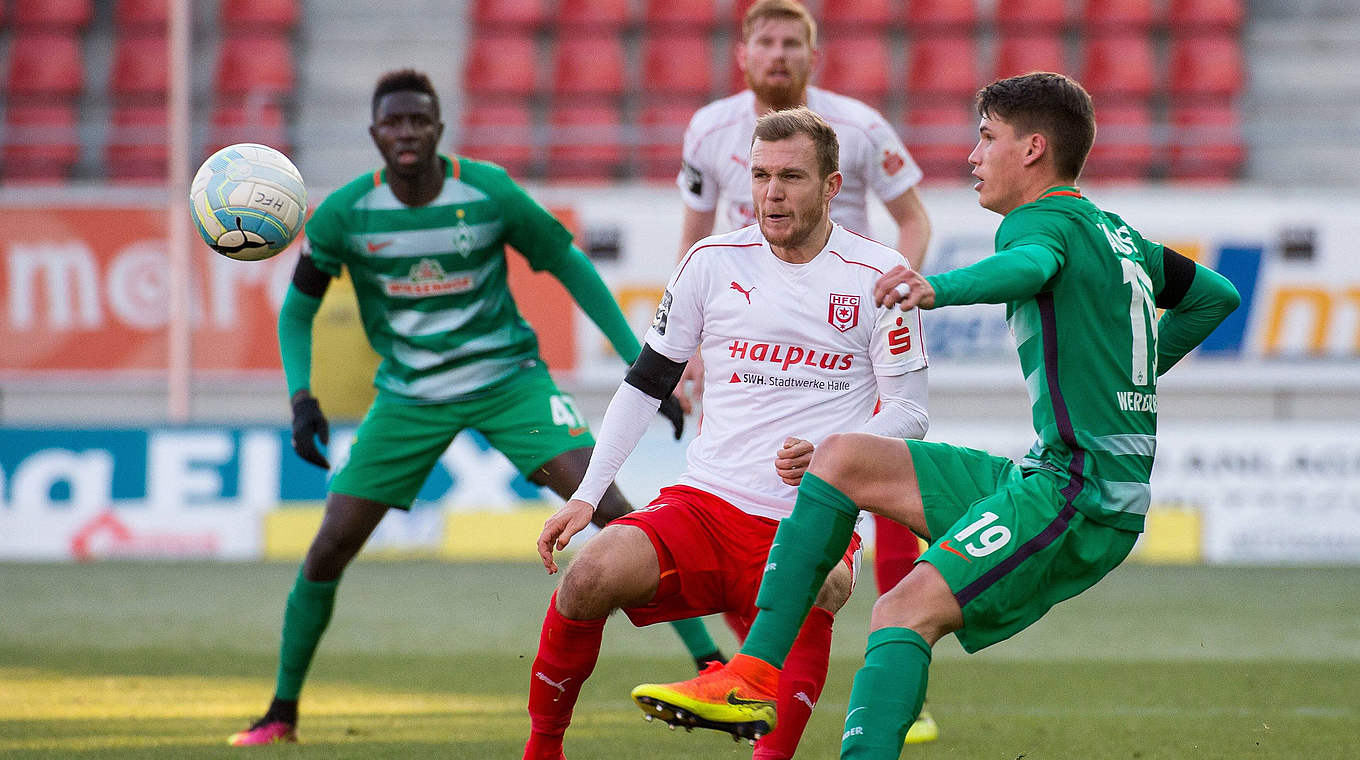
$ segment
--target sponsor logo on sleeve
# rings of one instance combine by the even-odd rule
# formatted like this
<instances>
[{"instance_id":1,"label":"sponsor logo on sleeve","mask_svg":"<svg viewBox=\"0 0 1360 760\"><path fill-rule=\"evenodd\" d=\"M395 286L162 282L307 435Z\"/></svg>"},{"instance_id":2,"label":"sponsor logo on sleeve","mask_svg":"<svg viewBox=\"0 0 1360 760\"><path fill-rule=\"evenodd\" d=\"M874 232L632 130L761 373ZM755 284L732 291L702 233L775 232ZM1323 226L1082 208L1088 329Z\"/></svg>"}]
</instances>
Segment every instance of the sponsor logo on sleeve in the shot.
<instances>
[{"instance_id":1,"label":"sponsor logo on sleeve","mask_svg":"<svg viewBox=\"0 0 1360 760\"><path fill-rule=\"evenodd\" d=\"M652 324L653 329L655 329L659 335L665 335L668 322L669 310L671 306L673 297L671 292L667 289L664 292L660 303L657 308Z\"/></svg>"},{"instance_id":2,"label":"sponsor logo on sleeve","mask_svg":"<svg viewBox=\"0 0 1360 760\"><path fill-rule=\"evenodd\" d=\"M857 326L860 312L860 295L848 295L831 293L829 301L828 322L843 333Z\"/></svg>"},{"instance_id":3,"label":"sponsor logo on sleeve","mask_svg":"<svg viewBox=\"0 0 1360 760\"><path fill-rule=\"evenodd\" d=\"M900 153L890 150L885 150L881 165L885 173L890 176L894 175L904 167L905 163L905 159Z\"/></svg>"},{"instance_id":4,"label":"sponsor logo on sleeve","mask_svg":"<svg viewBox=\"0 0 1360 760\"><path fill-rule=\"evenodd\" d=\"M898 329L890 330L887 334L887 341L889 353L895 356L910 351L912 345L910 329L909 325L905 323L903 318L899 316L895 321Z\"/></svg>"},{"instance_id":5,"label":"sponsor logo on sleeve","mask_svg":"<svg viewBox=\"0 0 1360 760\"><path fill-rule=\"evenodd\" d=\"M682 172L684 185L691 194L698 195L702 195L703 185L703 175L698 169L686 161L682 161Z\"/></svg>"}]
</instances>

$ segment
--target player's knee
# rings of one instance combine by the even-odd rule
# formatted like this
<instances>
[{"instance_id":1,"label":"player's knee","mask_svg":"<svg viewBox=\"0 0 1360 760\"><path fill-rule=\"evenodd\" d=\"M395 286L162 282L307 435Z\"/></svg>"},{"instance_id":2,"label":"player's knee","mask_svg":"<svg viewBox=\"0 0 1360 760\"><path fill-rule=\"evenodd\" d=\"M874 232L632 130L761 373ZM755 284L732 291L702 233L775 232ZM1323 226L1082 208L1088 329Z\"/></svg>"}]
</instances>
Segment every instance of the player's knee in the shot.
<instances>
[{"instance_id":1,"label":"player's knee","mask_svg":"<svg viewBox=\"0 0 1360 760\"><path fill-rule=\"evenodd\" d=\"M890 627L908 628L918 633L932 644L940 638L962 626L961 611L943 577L928 564L921 564L905 578L876 601L873 609L871 627L875 629Z\"/></svg>"},{"instance_id":2,"label":"player's knee","mask_svg":"<svg viewBox=\"0 0 1360 760\"><path fill-rule=\"evenodd\" d=\"M848 600L853 590L853 578L849 569L842 563L838 563L828 575L813 604L834 613L838 612Z\"/></svg>"},{"instance_id":3,"label":"player's knee","mask_svg":"<svg viewBox=\"0 0 1360 760\"><path fill-rule=\"evenodd\" d=\"M851 433L837 433L829 436L816 446L808 471L831 484L839 487L847 482L853 476L858 458L855 449L857 434Z\"/></svg>"},{"instance_id":4,"label":"player's knee","mask_svg":"<svg viewBox=\"0 0 1360 760\"><path fill-rule=\"evenodd\" d=\"M357 552L362 543L348 540L343 534L323 530L318 533L310 546L303 563L303 575L307 580L317 582L329 582L338 579L347 565Z\"/></svg>"},{"instance_id":5,"label":"player's knee","mask_svg":"<svg viewBox=\"0 0 1360 760\"><path fill-rule=\"evenodd\" d=\"M579 620L594 619L605 616L614 608L607 570L599 560L583 552L571 562L562 580L557 593L558 610L566 617Z\"/></svg>"}]
</instances>

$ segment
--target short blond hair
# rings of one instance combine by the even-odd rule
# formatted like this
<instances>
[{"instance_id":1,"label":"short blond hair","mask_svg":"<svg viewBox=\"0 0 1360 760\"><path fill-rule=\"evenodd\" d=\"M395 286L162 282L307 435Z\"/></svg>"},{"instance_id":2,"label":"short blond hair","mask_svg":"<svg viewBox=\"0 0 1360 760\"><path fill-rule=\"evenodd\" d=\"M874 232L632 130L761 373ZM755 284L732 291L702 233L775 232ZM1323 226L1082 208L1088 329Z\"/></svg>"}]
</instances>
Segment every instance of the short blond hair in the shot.
<instances>
[{"instance_id":1,"label":"short blond hair","mask_svg":"<svg viewBox=\"0 0 1360 760\"><path fill-rule=\"evenodd\" d=\"M766 19L787 19L801 22L805 28L810 48L816 49L817 28L815 20L806 8L796 0L759 0L746 11L742 21L742 42L746 42L750 37L757 22Z\"/></svg>"},{"instance_id":2,"label":"short blond hair","mask_svg":"<svg viewBox=\"0 0 1360 760\"><path fill-rule=\"evenodd\" d=\"M819 176L823 179L838 171L839 157L839 145L836 133L822 117L805 107L800 107L770 112L759 118L754 130L752 142L758 139L764 142L775 142L791 138L799 134L807 135L813 143Z\"/></svg>"}]
</instances>

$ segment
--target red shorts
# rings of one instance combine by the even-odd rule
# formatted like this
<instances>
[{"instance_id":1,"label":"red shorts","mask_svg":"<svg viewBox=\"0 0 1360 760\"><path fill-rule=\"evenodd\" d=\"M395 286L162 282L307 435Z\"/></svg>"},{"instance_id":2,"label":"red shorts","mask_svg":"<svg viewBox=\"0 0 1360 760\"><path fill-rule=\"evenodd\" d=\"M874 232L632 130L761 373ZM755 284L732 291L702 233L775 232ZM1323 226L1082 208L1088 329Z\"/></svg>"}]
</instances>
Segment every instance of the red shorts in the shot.
<instances>
[{"instance_id":1,"label":"red shorts","mask_svg":"<svg viewBox=\"0 0 1360 760\"><path fill-rule=\"evenodd\" d=\"M755 602L770 548L778 526L777 520L748 514L712 494L687 486L667 486L648 506L613 520L611 525L631 525L641 528L652 542L660 563L660 580L657 593L647 605L623 609L633 623L639 626L724 612L732 614L748 628L756 613ZM854 533L843 559L855 578L859 571L860 536Z\"/></svg>"}]
</instances>

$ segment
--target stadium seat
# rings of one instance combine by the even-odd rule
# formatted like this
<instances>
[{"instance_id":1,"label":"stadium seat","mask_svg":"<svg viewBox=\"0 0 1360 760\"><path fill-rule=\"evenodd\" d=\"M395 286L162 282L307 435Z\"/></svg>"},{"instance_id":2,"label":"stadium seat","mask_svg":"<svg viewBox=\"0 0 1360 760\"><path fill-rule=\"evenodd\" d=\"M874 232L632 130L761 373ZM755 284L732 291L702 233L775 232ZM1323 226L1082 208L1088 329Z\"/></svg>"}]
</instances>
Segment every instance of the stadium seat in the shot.
<instances>
[{"instance_id":1,"label":"stadium seat","mask_svg":"<svg viewBox=\"0 0 1360 760\"><path fill-rule=\"evenodd\" d=\"M1156 146L1154 125L1147 106L1143 104L1121 103L1106 106L1096 103L1097 135L1082 176L1105 181L1139 181L1148 179L1159 151Z\"/></svg>"},{"instance_id":2,"label":"stadium seat","mask_svg":"<svg viewBox=\"0 0 1360 760\"><path fill-rule=\"evenodd\" d=\"M295 78L291 44L284 36L261 35L238 35L224 37L219 46L215 76L216 90L219 95L284 97L292 92Z\"/></svg>"},{"instance_id":3,"label":"stadium seat","mask_svg":"<svg viewBox=\"0 0 1360 760\"><path fill-rule=\"evenodd\" d=\"M280 34L290 32L296 25L300 16L299 0L221 0L218 16L223 27L232 30L248 31L257 34L265 33Z\"/></svg>"},{"instance_id":4,"label":"stadium seat","mask_svg":"<svg viewBox=\"0 0 1360 760\"><path fill-rule=\"evenodd\" d=\"M93 0L13 0L12 24L19 29L78 30L88 25L93 15Z\"/></svg>"},{"instance_id":5,"label":"stadium seat","mask_svg":"<svg viewBox=\"0 0 1360 760\"><path fill-rule=\"evenodd\" d=\"M667 98L675 95L707 96L713 90L714 78L711 49L708 35L668 35L648 36L644 43L644 65L641 87L642 93L662 91Z\"/></svg>"},{"instance_id":6,"label":"stadium seat","mask_svg":"<svg viewBox=\"0 0 1360 760\"><path fill-rule=\"evenodd\" d=\"M994 72L995 78L1009 77L1034 71L1049 71L1061 73L1069 73L1064 42L1060 34L1041 35L1002 36L998 40Z\"/></svg>"},{"instance_id":7,"label":"stadium seat","mask_svg":"<svg viewBox=\"0 0 1360 760\"><path fill-rule=\"evenodd\" d=\"M882 111L881 102L892 88L892 62L887 42L881 34L872 33L838 35L829 39L822 49L821 65L816 81L825 88L863 100Z\"/></svg>"},{"instance_id":8,"label":"stadium seat","mask_svg":"<svg viewBox=\"0 0 1360 760\"><path fill-rule=\"evenodd\" d=\"M1236 110L1230 106L1212 105L1173 108L1170 116L1172 133L1170 177L1174 179L1204 181L1228 181L1238 177L1246 156L1240 118Z\"/></svg>"},{"instance_id":9,"label":"stadium seat","mask_svg":"<svg viewBox=\"0 0 1360 760\"><path fill-rule=\"evenodd\" d=\"M167 175L168 153L167 112L165 106L130 106L113 109L112 125L105 151L106 170L110 179L137 181L164 181Z\"/></svg>"},{"instance_id":10,"label":"stadium seat","mask_svg":"<svg viewBox=\"0 0 1360 760\"><path fill-rule=\"evenodd\" d=\"M1092 95L1111 95L1137 97L1148 97L1153 93L1159 80L1153 46L1148 36L1137 34L1112 34L1108 35L1094 35L1087 38L1079 80Z\"/></svg>"},{"instance_id":11,"label":"stadium seat","mask_svg":"<svg viewBox=\"0 0 1360 760\"><path fill-rule=\"evenodd\" d=\"M1240 46L1235 36L1226 34L1174 37L1171 43L1169 89L1172 94L1179 97L1229 98L1242 90L1245 77Z\"/></svg>"},{"instance_id":12,"label":"stadium seat","mask_svg":"<svg viewBox=\"0 0 1360 760\"><path fill-rule=\"evenodd\" d=\"M458 152L471 158L490 161L502 166L514 177L524 177L530 172L534 157L533 122L528 101L499 101L469 104L464 108L462 130Z\"/></svg>"},{"instance_id":13,"label":"stadium seat","mask_svg":"<svg viewBox=\"0 0 1360 760\"><path fill-rule=\"evenodd\" d=\"M75 35L41 32L16 34L11 40L6 80L6 88L9 95L29 96L33 98L64 99L77 95L83 87L83 66L79 44Z\"/></svg>"},{"instance_id":14,"label":"stadium seat","mask_svg":"<svg viewBox=\"0 0 1360 760\"><path fill-rule=\"evenodd\" d=\"M820 21L830 30L853 29L861 31L876 31L885 29L890 26L895 19L895 7L899 4L891 0L823 0L821 7Z\"/></svg>"},{"instance_id":15,"label":"stadium seat","mask_svg":"<svg viewBox=\"0 0 1360 760\"><path fill-rule=\"evenodd\" d=\"M681 159L684 133L694 112L704 104L700 101L688 102L670 102L650 104L643 108L639 121L639 140L638 161L640 174L644 179L673 182L679 170Z\"/></svg>"},{"instance_id":16,"label":"stadium seat","mask_svg":"<svg viewBox=\"0 0 1360 760\"><path fill-rule=\"evenodd\" d=\"M660 31L683 30L693 33L707 33L715 27L717 20L717 10L714 0L687 0L683 3L672 0L647 0L644 16L644 22L648 31Z\"/></svg>"},{"instance_id":17,"label":"stadium seat","mask_svg":"<svg viewBox=\"0 0 1360 760\"><path fill-rule=\"evenodd\" d=\"M945 105L919 105L910 109L903 134L906 146L928 181L939 180L950 182L968 179L970 169L967 158L977 141L978 129L978 118L974 109L958 104Z\"/></svg>"},{"instance_id":18,"label":"stadium seat","mask_svg":"<svg viewBox=\"0 0 1360 760\"><path fill-rule=\"evenodd\" d=\"M122 31L137 30L165 33L169 22L169 0L118 0L114 14L115 25Z\"/></svg>"},{"instance_id":19,"label":"stadium seat","mask_svg":"<svg viewBox=\"0 0 1360 760\"><path fill-rule=\"evenodd\" d=\"M1127 32L1138 32L1147 30L1159 21L1155 0L1083 0L1081 14L1082 26L1087 32L1104 33L1120 31Z\"/></svg>"},{"instance_id":20,"label":"stadium seat","mask_svg":"<svg viewBox=\"0 0 1360 760\"><path fill-rule=\"evenodd\" d=\"M997 4L995 12L996 24L1002 32L1052 32L1061 28L1066 22L1066 0L1005 0Z\"/></svg>"},{"instance_id":21,"label":"stadium seat","mask_svg":"<svg viewBox=\"0 0 1360 760\"><path fill-rule=\"evenodd\" d=\"M1178 32L1203 31L1212 29L1221 30L1236 30L1240 28L1246 15L1243 0L1171 0L1168 11L1168 23L1173 30Z\"/></svg>"},{"instance_id":22,"label":"stadium seat","mask_svg":"<svg viewBox=\"0 0 1360 760\"><path fill-rule=\"evenodd\" d=\"M168 89L169 82L168 67L168 38L161 36L133 36L118 38L115 44L113 63L109 81L110 91L117 97L138 96L164 96Z\"/></svg>"},{"instance_id":23,"label":"stadium seat","mask_svg":"<svg viewBox=\"0 0 1360 760\"><path fill-rule=\"evenodd\" d=\"M907 90L911 98L971 98L979 84L979 75L976 44L971 36L953 35L934 35L914 38L909 47Z\"/></svg>"},{"instance_id":24,"label":"stadium seat","mask_svg":"<svg viewBox=\"0 0 1360 760\"><path fill-rule=\"evenodd\" d=\"M212 125L205 151L205 157L223 147L242 142L253 142L269 145L287 154L291 149L284 114L280 106L274 103L252 101L244 104L220 103L213 108Z\"/></svg>"},{"instance_id":25,"label":"stadium seat","mask_svg":"<svg viewBox=\"0 0 1360 760\"><path fill-rule=\"evenodd\" d=\"M472 42L470 51L465 59L464 86L469 93L476 95L497 95L528 96L537 91L537 50L532 35L510 34L476 36Z\"/></svg>"},{"instance_id":26,"label":"stadium seat","mask_svg":"<svg viewBox=\"0 0 1360 760\"><path fill-rule=\"evenodd\" d=\"M626 27L632 20L629 0L559 0L554 22L560 30L604 32L616 33Z\"/></svg>"},{"instance_id":27,"label":"stadium seat","mask_svg":"<svg viewBox=\"0 0 1360 760\"><path fill-rule=\"evenodd\" d=\"M977 0L910 0L907 5L906 14L906 25L915 32L944 30L963 31L971 31L978 23Z\"/></svg>"},{"instance_id":28,"label":"stadium seat","mask_svg":"<svg viewBox=\"0 0 1360 760\"><path fill-rule=\"evenodd\" d=\"M515 29L524 30L536 28L544 24L549 17L542 0L476 0L472 18L480 30L510 30Z\"/></svg>"},{"instance_id":29,"label":"stadium seat","mask_svg":"<svg viewBox=\"0 0 1360 760\"><path fill-rule=\"evenodd\" d=\"M80 154L80 144L74 106L67 104L22 105L10 102L6 109L4 140L0 153L0 174L6 182L60 182L68 177Z\"/></svg>"},{"instance_id":30,"label":"stadium seat","mask_svg":"<svg viewBox=\"0 0 1360 760\"><path fill-rule=\"evenodd\" d=\"M610 34L584 34L559 38L554 58L554 91L560 95L581 96L613 96L622 94L625 87L625 61L623 45L618 36Z\"/></svg>"},{"instance_id":31,"label":"stadium seat","mask_svg":"<svg viewBox=\"0 0 1360 760\"><path fill-rule=\"evenodd\" d=\"M548 178L556 180L616 180L626 155L618 109L609 105L573 103L556 107L551 116L552 140L549 146L547 172Z\"/></svg>"}]
</instances>

